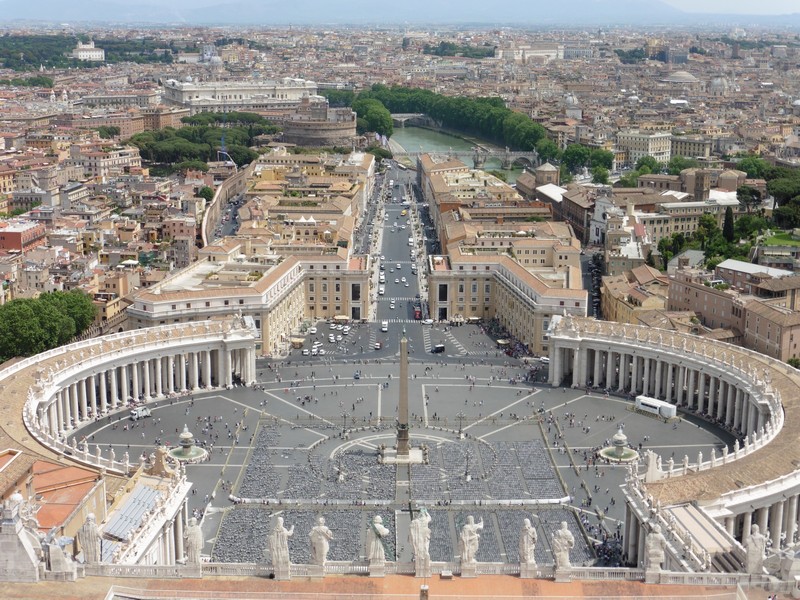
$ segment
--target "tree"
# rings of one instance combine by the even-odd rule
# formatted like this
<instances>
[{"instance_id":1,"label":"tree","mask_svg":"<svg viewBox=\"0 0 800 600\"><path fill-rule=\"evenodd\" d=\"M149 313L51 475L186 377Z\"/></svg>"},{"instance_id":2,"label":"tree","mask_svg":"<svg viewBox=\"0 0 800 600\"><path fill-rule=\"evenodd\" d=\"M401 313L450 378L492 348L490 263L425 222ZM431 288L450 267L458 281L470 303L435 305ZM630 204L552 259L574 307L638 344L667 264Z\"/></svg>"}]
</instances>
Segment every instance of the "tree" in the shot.
<instances>
[{"instance_id":1,"label":"tree","mask_svg":"<svg viewBox=\"0 0 800 600\"><path fill-rule=\"evenodd\" d=\"M673 156L670 160L667 166L667 170L670 175L678 175L685 169L698 167L699 163L696 159L688 158L681 156Z\"/></svg>"},{"instance_id":2,"label":"tree","mask_svg":"<svg viewBox=\"0 0 800 600\"><path fill-rule=\"evenodd\" d=\"M566 165L562 163L559 168L560 172L560 182L562 186L567 184L573 182L574 178L572 174L569 170Z\"/></svg>"},{"instance_id":3,"label":"tree","mask_svg":"<svg viewBox=\"0 0 800 600\"><path fill-rule=\"evenodd\" d=\"M203 186L197 191L197 196L203 198L208 202L212 201L215 194L215 190L211 187L207 186Z\"/></svg>"},{"instance_id":4,"label":"tree","mask_svg":"<svg viewBox=\"0 0 800 600\"><path fill-rule=\"evenodd\" d=\"M607 185L609 181L609 173L607 169L602 166L596 166L591 170L592 176L592 183L598 184Z\"/></svg>"},{"instance_id":5,"label":"tree","mask_svg":"<svg viewBox=\"0 0 800 600\"><path fill-rule=\"evenodd\" d=\"M728 206L726 209L722 233L725 240L729 243L734 242L735 238L734 219L732 207Z\"/></svg>"},{"instance_id":6,"label":"tree","mask_svg":"<svg viewBox=\"0 0 800 600\"><path fill-rule=\"evenodd\" d=\"M563 162L571 172L575 172L578 169L586 165L589 159L590 152L588 148L579 144L570 144L564 151L562 157Z\"/></svg>"},{"instance_id":7,"label":"tree","mask_svg":"<svg viewBox=\"0 0 800 600\"><path fill-rule=\"evenodd\" d=\"M178 163L174 165L174 171L185 175L188 170L194 170L201 171L205 173L209 170L209 166L206 162L197 160L193 160L189 161L185 161Z\"/></svg>"},{"instance_id":8,"label":"tree","mask_svg":"<svg viewBox=\"0 0 800 600\"><path fill-rule=\"evenodd\" d=\"M358 115L357 125L361 133L370 132L374 132L389 137L393 132L393 126L391 114L385 105L378 100L366 98L360 98L354 102L352 108Z\"/></svg>"},{"instance_id":9,"label":"tree","mask_svg":"<svg viewBox=\"0 0 800 600\"><path fill-rule=\"evenodd\" d=\"M617 183L617 187L634 188L638 187L638 179L640 175L639 171L634 170L620 177Z\"/></svg>"},{"instance_id":10,"label":"tree","mask_svg":"<svg viewBox=\"0 0 800 600\"><path fill-rule=\"evenodd\" d=\"M561 152L555 142L547 138L543 138L536 143L535 149L541 161L543 162L558 161L561 155Z\"/></svg>"},{"instance_id":11,"label":"tree","mask_svg":"<svg viewBox=\"0 0 800 600\"><path fill-rule=\"evenodd\" d=\"M744 207L747 213L750 213L753 207L760 205L761 201L761 192L755 188L745 185L741 185L737 190L737 199L742 207Z\"/></svg>"},{"instance_id":12,"label":"tree","mask_svg":"<svg viewBox=\"0 0 800 600\"><path fill-rule=\"evenodd\" d=\"M737 169L747 173L748 178L764 178L769 165L764 159L753 155L748 155L737 163Z\"/></svg>"},{"instance_id":13,"label":"tree","mask_svg":"<svg viewBox=\"0 0 800 600\"><path fill-rule=\"evenodd\" d=\"M778 204L783 205L793 198L800 195L800 178L779 178L768 181L767 188L771 195L772 194Z\"/></svg>"},{"instance_id":14,"label":"tree","mask_svg":"<svg viewBox=\"0 0 800 600\"><path fill-rule=\"evenodd\" d=\"M800 369L800 358L792 357L787 360L787 364L791 366L796 369Z\"/></svg>"},{"instance_id":15,"label":"tree","mask_svg":"<svg viewBox=\"0 0 800 600\"><path fill-rule=\"evenodd\" d=\"M119 135L120 133L120 128L115 126L99 126L97 129L100 138L105 139L110 139Z\"/></svg>"},{"instance_id":16,"label":"tree","mask_svg":"<svg viewBox=\"0 0 800 600\"><path fill-rule=\"evenodd\" d=\"M604 168L609 171L613 168L613 165L615 156L613 152L602 149L595 149L590 151L589 160L589 165L594 168L599 166Z\"/></svg>"},{"instance_id":17,"label":"tree","mask_svg":"<svg viewBox=\"0 0 800 600\"><path fill-rule=\"evenodd\" d=\"M715 217L708 213L704 213L699 219L697 228L695 232L695 239L699 241L702 250L706 250L706 247L709 241L713 239L715 235L719 233L719 229Z\"/></svg>"},{"instance_id":18,"label":"tree","mask_svg":"<svg viewBox=\"0 0 800 600\"><path fill-rule=\"evenodd\" d=\"M642 157L637 161L636 166L636 170L641 171L644 166L650 169L649 173L657 173L661 171L661 164L653 157L648 155Z\"/></svg>"}]
</instances>

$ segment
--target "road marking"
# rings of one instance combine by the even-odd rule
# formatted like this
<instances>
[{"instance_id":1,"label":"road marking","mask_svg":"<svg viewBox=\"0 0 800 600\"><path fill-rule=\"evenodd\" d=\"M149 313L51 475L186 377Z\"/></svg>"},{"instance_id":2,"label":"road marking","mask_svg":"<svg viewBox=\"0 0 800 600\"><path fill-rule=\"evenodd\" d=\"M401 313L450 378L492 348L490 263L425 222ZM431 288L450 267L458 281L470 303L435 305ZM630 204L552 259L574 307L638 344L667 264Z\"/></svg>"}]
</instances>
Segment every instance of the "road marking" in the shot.
<instances>
[{"instance_id":1,"label":"road marking","mask_svg":"<svg viewBox=\"0 0 800 600\"><path fill-rule=\"evenodd\" d=\"M271 392L265 391L264 394L270 396L278 401L288 405L299 411L311 416L324 422L329 425L334 425L333 422L318 416L314 413L292 403Z\"/></svg>"}]
</instances>

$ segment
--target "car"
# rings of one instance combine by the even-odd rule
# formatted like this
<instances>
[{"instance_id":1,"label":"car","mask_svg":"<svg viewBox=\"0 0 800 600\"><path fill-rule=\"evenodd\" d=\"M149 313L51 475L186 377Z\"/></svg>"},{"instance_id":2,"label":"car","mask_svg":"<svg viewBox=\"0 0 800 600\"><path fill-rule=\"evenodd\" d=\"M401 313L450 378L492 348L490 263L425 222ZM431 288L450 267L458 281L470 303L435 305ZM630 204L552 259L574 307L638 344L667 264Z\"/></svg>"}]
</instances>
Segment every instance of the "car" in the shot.
<instances>
[{"instance_id":1,"label":"car","mask_svg":"<svg viewBox=\"0 0 800 600\"><path fill-rule=\"evenodd\" d=\"M351 327L346 325L345 325L342 330L345 334L349 333L351 331Z\"/></svg>"},{"instance_id":2,"label":"car","mask_svg":"<svg viewBox=\"0 0 800 600\"><path fill-rule=\"evenodd\" d=\"M390 309L395 309L395 305L396 306L394 302L392 301L390 304Z\"/></svg>"},{"instance_id":3,"label":"car","mask_svg":"<svg viewBox=\"0 0 800 600\"><path fill-rule=\"evenodd\" d=\"M401 280L404 284L406 281L406 277L402 277Z\"/></svg>"},{"instance_id":4,"label":"car","mask_svg":"<svg viewBox=\"0 0 800 600\"><path fill-rule=\"evenodd\" d=\"M405 282L404 286L407 287L409 287L409 283L407 282Z\"/></svg>"},{"instance_id":5,"label":"car","mask_svg":"<svg viewBox=\"0 0 800 600\"><path fill-rule=\"evenodd\" d=\"M329 324L329 330L334 331L336 327L336 324L332 322L330 323Z\"/></svg>"},{"instance_id":6,"label":"car","mask_svg":"<svg viewBox=\"0 0 800 600\"><path fill-rule=\"evenodd\" d=\"M353 375L353 378L357 380L361 379L361 372L359 371L355 371Z\"/></svg>"},{"instance_id":7,"label":"car","mask_svg":"<svg viewBox=\"0 0 800 600\"><path fill-rule=\"evenodd\" d=\"M315 341L312 345L312 349L317 348L318 348L324 344L320 341Z\"/></svg>"},{"instance_id":8,"label":"car","mask_svg":"<svg viewBox=\"0 0 800 600\"><path fill-rule=\"evenodd\" d=\"M305 356L309 356L311 353L309 349L306 348L302 350L302 355Z\"/></svg>"},{"instance_id":9,"label":"car","mask_svg":"<svg viewBox=\"0 0 800 600\"><path fill-rule=\"evenodd\" d=\"M394 281L396 283L394 284L399 284L400 282L401 281L397 278L396 277Z\"/></svg>"},{"instance_id":10,"label":"car","mask_svg":"<svg viewBox=\"0 0 800 600\"><path fill-rule=\"evenodd\" d=\"M381 285L379 288L378 293L380 295L384 295L385 293L385 287Z\"/></svg>"},{"instance_id":11,"label":"car","mask_svg":"<svg viewBox=\"0 0 800 600\"><path fill-rule=\"evenodd\" d=\"M426 325L433 325L434 321L432 321L434 320L429 318L422 321L423 324Z\"/></svg>"},{"instance_id":12,"label":"car","mask_svg":"<svg viewBox=\"0 0 800 600\"><path fill-rule=\"evenodd\" d=\"M399 271L400 269L401 271L401 264L399 263L397 263L395 268Z\"/></svg>"},{"instance_id":13,"label":"car","mask_svg":"<svg viewBox=\"0 0 800 600\"><path fill-rule=\"evenodd\" d=\"M338 331L342 331L344 329L344 325L338 324L337 323L336 330Z\"/></svg>"},{"instance_id":14,"label":"car","mask_svg":"<svg viewBox=\"0 0 800 600\"><path fill-rule=\"evenodd\" d=\"M394 268L392 268L391 270L390 268L390 273L394 273Z\"/></svg>"},{"instance_id":15,"label":"car","mask_svg":"<svg viewBox=\"0 0 800 600\"><path fill-rule=\"evenodd\" d=\"M445 349L445 345L443 344L437 344L431 349L431 353L444 353Z\"/></svg>"},{"instance_id":16,"label":"car","mask_svg":"<svg viewBox=\"0 0 800 600\"><path fill-rule=\"evenodd\" d=\"M415 295L415 299L420 299L420 294L418 293L416 294Z\"/></svg>"},{"instance_id":17,"label":"car","mask_svg":"<svg viewBox=\"0 0 800 600\"><path fill-rule=\"evenodd\" d=\"M400 228L400 229L405 230L406 228L406 226L405 225L401 225Z\"/></svg>"},{"instance_id":18,"label":"car","mask_svg":"<svg viewBox=\"0 0 800 600\"><path fill-rule=\"evenodd\" d=\"M318 355L323 356L326 354L326 350L321 348L320 348L318 352Z\"/></svg>"},{"instance_id":19,"label":"car","mask_svg":"<svg viewBox=\"0 0 800 600\"><path fill-rule=\"evenodd\" d=\"M380 266L380 271L385 271L385 266L386 265L382 264Z\"/></svg>"},{"instance_id":20,"label":"car","mask_svg":"<svg viewBox=\"0 0 800 600\"><path fill-rule=\"evenodd\" d=\"M348 328L346 328L342 330L342 335L349 335L350 331L350 329Z\"/></svg>"},{"instance_id":21,"label":"car","mask_svg":"<svg viewBox=\"0 0 800 600\"><path fill-rule=\"evenodd\" d=\"M382 262L386 260L384 255L382 255L381 254L380 259Z\"/></svg>"},{"instance_id":22,"label":"car","mask_svg":"<svg viewBox=\"0 0 800 600\"><path fill-rule=\"evenodd\" d=\"M546 356L541 356L543 357L539 357L539 361L546 364L550 362L550 358Z\"/></svg>"},{"instance_id":23,"label":"car","mask_svg":"<svg viewBox=\"0 0 800 600\"><path fill-rule=\"evenodd\" d=\"M337 335L335 339L337 342L341 342L343 339L342 335L340 334L341 335Z\"/></svg>"},{"instance_id":24,"label":"car","mask_svg":"<svg viewBox=\"0 0 800 600\"><path fill-rule=\"evenodd\" d=\"M317 334L317 328L315 327L311 327L309 330L309 334Z\"/></svg>"},{"instance_id":25,"label":"car","mask_svg":"<svg viewBox=\"0 0 800 600\"><path fill-rule=\"evenodd\" d=\"M335 343L336 340L334 335L332 334L330 334L328 338L329 343Z\"/></svg>"},{"instance_id":26,"label":"car","mask_svg":"<svg viewBox=\"0 0 800 600\"><path fill-rule=\"evenodd\" d=\"M379 350L382 349L382 343L380 342L375 342L374 347L375 350Z\"/></svg>"}]
</instances>

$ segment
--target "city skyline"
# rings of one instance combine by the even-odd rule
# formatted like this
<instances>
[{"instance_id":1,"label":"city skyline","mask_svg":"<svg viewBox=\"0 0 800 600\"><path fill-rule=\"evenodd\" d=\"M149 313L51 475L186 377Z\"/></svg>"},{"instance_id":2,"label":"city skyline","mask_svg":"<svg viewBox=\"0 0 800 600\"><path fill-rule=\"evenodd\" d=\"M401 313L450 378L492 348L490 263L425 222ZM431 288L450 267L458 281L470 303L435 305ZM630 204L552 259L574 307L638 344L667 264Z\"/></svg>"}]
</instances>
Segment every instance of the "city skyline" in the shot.
<instances>
[{"instance_id":1,"label":"city skyline","mask_svg":"<svg viewBox=\"0 0 800 600\"><path fill-rule=\"evenodd\" d=\"M387 4L378 6L359 0L336 6L317 0L305 0L289 5L269 0L201 0L197 2L177 0L167 7L147 1L133 5L115 0L77 0L68 4L55 0L35 0L25 3L14 0L0 0L5 23L16 19L56 22L188 23L209 25L246 24L250 25L379 23L400 25L445 23L498 24L513 23L522 27L562 25L586 26L633 25L697 25L697 15L706 15L713 25L767 25L798 26L796 6L788 0L769 0L756 4L738 0L727 2L720 0L654 0L646 4L632 0L572 0L556 5L517 2L507 4L501 12L492 6L475 0L454 1L446 0L432 3L410 0L402 4Z\"/></svg>"}]
</instances>

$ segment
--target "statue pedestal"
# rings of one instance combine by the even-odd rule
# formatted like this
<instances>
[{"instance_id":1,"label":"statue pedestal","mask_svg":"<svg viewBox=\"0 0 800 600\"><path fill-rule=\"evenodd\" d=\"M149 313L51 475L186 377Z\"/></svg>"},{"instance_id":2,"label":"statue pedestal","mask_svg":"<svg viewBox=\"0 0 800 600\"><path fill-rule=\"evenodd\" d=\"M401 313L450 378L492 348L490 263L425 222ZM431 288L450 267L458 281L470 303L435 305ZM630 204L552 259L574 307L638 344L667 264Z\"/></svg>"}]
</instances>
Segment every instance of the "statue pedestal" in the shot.
<instances>
[{"instance_id":1,"label":"statue pedestal","mask_svg":"<svg viewBox=\"0 0 800 600\"><path fill-rule=\"evenodd\" d=\"M290 564L280 564L278 565L273 565L274 580L285 581L291 579L290 570Z\"/></svg>"},{"instance_id":2,"label":"statue pedestal","mask_svg":"<svg viewBox=\"0 0 800 600\"><path fill-rule=\"evenodd\" d=\"M524 563L520 563L520 578L525 579L532 579L537 578L538 565L534 564Z\"/></svg>"},{"instance_id":3,"label":"statue pedestal","mask_svg":"<svg viewBox=\"0 0 800 600\"><path fill-rule=\"evenodd\" d=\"M656 584L660 583L660 576L661 570L658 568L649 568L645 570L645 584Z\"/></svg>"},{"instance_id":4,"label":"statue pedestal","mask_svg":"<svg viewBox=\"0 0 800 600\"><path fill-rule=\"evenodd\" d=\"M322 578L325 576L324 567L321 565L309 565L307 573L308 573L308 577L315 578Z\"/></svg>"},{"instance_id":5,"label":"statue pedestal","mask_svg":"<svg viewBox=\"0 0 800 600\"><path fill-rule=\"evenodd\" d=\"M415 564L415 578L428 578L432 577L431 567L429 561L421 561Z\"/></svg>"},{"instance_id":6,"label":"statue pedestal","mask_svg":"<svg viewBox=\"0 0 800 600\"><path fill-rule=\"evenodd\" d=\"M385 577L386 572L385 563L369 563L369 577Z\"/></svg>"},{"instance_id":7,"label":"statue pedestal","mask_svg":"<svg viewBox=\"0 0 800 600\"><path fill-rule=\"evenodd\" d=\"M461 572L460 576L463 578L473 578L477 577L477 565L476 561L471 563L461 563Z\"/></svg>"},{"instance_id":8,"label":"statue pedestal","mask_svg":"<svg viewBox=\"0 0 800 600\"><path fill-rule=\"evenodd\" d=\"M202 568L201 564L191 564L187 563L181 570L180 574L181 578L202 578Z\"/></svg>"},{"instance_id":9,"label":"statue pedestal","mask_svg":"<svg viewBox=\"0 0 800 600\"><path fill-rule=\"evenodd\" d=\"M555 582L561 582L566 583L571 582L571 569L567 568L557 568L555 571Z\"/></svg>"}]
</instances>

